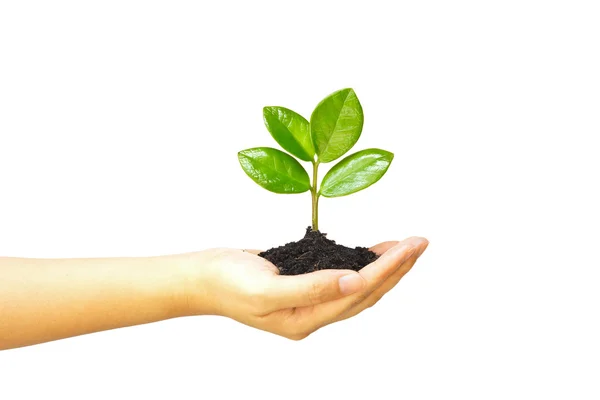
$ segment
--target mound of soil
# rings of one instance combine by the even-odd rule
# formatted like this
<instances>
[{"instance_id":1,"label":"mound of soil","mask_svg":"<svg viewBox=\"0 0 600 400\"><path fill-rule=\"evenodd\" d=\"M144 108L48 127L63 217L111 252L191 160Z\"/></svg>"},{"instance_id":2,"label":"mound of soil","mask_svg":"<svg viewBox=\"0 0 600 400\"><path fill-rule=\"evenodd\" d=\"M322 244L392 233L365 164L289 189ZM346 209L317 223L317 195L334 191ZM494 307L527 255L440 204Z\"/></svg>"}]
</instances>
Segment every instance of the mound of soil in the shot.
<instances>
[{"instance_id":1,"label":"mound of soil","mask_svg":"<svg viewBox=\"0 0 600 400\"><path fill-rule=\"evenodd\" d=\"M291 242L284 245L267 250L259 254L279 268L281 275L297 275L325 269L351 269L357 271L377 259L378 256L367 248L363 247L350 248L336 243L332 240L326 238L326 234L318 231L313 231L309 225L303 238L296 242Z\"/></svg>"}]
</instances>

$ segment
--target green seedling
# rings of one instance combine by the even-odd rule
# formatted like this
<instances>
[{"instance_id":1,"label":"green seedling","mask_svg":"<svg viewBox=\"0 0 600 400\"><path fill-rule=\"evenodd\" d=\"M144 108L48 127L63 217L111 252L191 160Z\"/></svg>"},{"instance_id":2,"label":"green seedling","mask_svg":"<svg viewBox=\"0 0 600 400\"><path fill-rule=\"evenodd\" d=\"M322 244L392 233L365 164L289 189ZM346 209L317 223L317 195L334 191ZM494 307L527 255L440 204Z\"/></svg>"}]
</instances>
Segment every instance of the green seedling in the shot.
<instances>
[{"instance_id":1,"label":"green seedling","mask_svg":"<svg viewBox=\"0 0 600 400\"><path fill-rule=\"evenodd\" d=\"M347 156L331 168L324 177L319 188L317 187L318 169L320 164L334 161L349 151L355 144L361 135L364 119L362 107L353 89L347 88L335 92L325 98L316 106L309 121L297 113L287 108L272 106L264 107L263 114L265 124L272 136L283 149L300 159L312 163L312 181L300 162L290 155L275 148L265 147L250 148L239 152L238 159L243 169L249 177L262 187L272 192L285 194L311 192L312 202L312 230L318 230L318 209L319 197L337 197L349 195L366 188L378 181L386 172L393 158L393 153L379 149L366 149Z\"/></svg>"}]
</instances>

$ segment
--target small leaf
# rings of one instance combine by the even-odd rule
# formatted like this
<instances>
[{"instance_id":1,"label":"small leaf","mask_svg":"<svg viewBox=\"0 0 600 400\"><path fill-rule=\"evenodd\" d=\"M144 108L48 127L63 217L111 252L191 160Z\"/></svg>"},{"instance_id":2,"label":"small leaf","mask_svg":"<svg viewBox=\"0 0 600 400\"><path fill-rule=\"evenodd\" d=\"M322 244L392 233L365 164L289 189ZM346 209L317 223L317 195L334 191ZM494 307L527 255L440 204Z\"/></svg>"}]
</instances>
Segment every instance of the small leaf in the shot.
<instances>
[{"instance_id":1,"label":"small leaf","mask_svg":"<svg viewBox=\"0 0 600 400\"><path fill-rule=\"evenodd\" d=\"M240 164L248 176L258 184L269 191L277 193L301 193L310 190L310 182L308 174L299 162L291 156L277 149L266 147L260 147L244 150L239 152L238 157Z\"/></svg>"},{"instance_id":2,"label":"small leaf","mask_svg":"<svg viewBox=\"0 0 600 400\"><path fill-rule=\"evenodd\" d=\"M334 160L340 157L353 147L359 138L362 130L364 118L362 108L358 99L353 89L347 88L335 92L324 99L317 105L311 116L310 123L311 135L315 150L320 162L326 163Z\"/></svg>"},{"instance_id":3,"label":"small leaf","mask_svg":"<svg viewBox=\"0 0 600 400\"><path fill-rule=\"evenodd\" d=\"M283 107L270 106L263 108L263 115L265 124L272 136L278 143L283 148L297 157L305 161L313 161L315 153L310 134L309 122L305 118L293 111Z\"/></svg>"},{"instance_id":4,"label":"small leaf","mask_svg":"<svg viewBox=\"0 0 600 400\"><path fill-rule=\"evenodd\" d=\"M386 172L394 157L393 153L379 149L366 149L353 154L345 158L330 169L323 179L321 186L320 193L326 197L337 197L351 194L366 188L378 181Z\"/></svg>"}]
</instances>

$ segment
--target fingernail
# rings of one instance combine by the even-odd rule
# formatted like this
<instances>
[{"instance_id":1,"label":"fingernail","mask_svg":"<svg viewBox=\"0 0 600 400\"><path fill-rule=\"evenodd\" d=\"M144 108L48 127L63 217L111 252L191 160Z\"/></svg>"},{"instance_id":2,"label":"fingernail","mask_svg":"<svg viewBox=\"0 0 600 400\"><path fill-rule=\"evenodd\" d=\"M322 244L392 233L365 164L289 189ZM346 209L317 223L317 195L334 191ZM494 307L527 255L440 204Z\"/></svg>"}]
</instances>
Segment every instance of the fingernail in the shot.
<instances>
[{"instance_id":1,"label":"fingernail","mask_svg":"<svg viewBox=\"0 0 600 400\"><path fill-rule=\"evenodd\" d=\"M362 289L364 282L363 278L357 273L353 273L355 274L351 274L343 276L339 279L339 288L342 295L348 295L357 292Z\"/></svg>"}]
</instances>

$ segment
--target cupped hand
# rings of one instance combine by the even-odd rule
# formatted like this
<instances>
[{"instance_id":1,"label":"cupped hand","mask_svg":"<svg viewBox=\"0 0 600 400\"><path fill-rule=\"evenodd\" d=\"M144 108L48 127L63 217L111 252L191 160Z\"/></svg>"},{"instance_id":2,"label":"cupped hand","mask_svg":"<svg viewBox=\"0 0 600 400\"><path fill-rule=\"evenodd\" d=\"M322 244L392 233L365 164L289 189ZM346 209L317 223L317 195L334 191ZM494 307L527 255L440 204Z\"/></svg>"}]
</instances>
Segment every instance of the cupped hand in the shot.
<instances>
[{"instance_id":1,"label":"cupped hand","mask_svg":"<svg viewBox=\"0 0 600 400\"><path fill-rule=\"evenodd\" d=\"M247 325L295 340L304 338L323 326L354 316L378 302L387 292L391 290L410 269L428 245L428 240L418 237L412 237L400 242L384 242L370 248L381 257L358 272L350 270L322 270L296 276L281 276L276 266L256 255L259 251L231 249L212 249L188 255L186 266L186 285L187 313L191 315L208 314L225 316Z\"/></svg>"}]
</instances>

